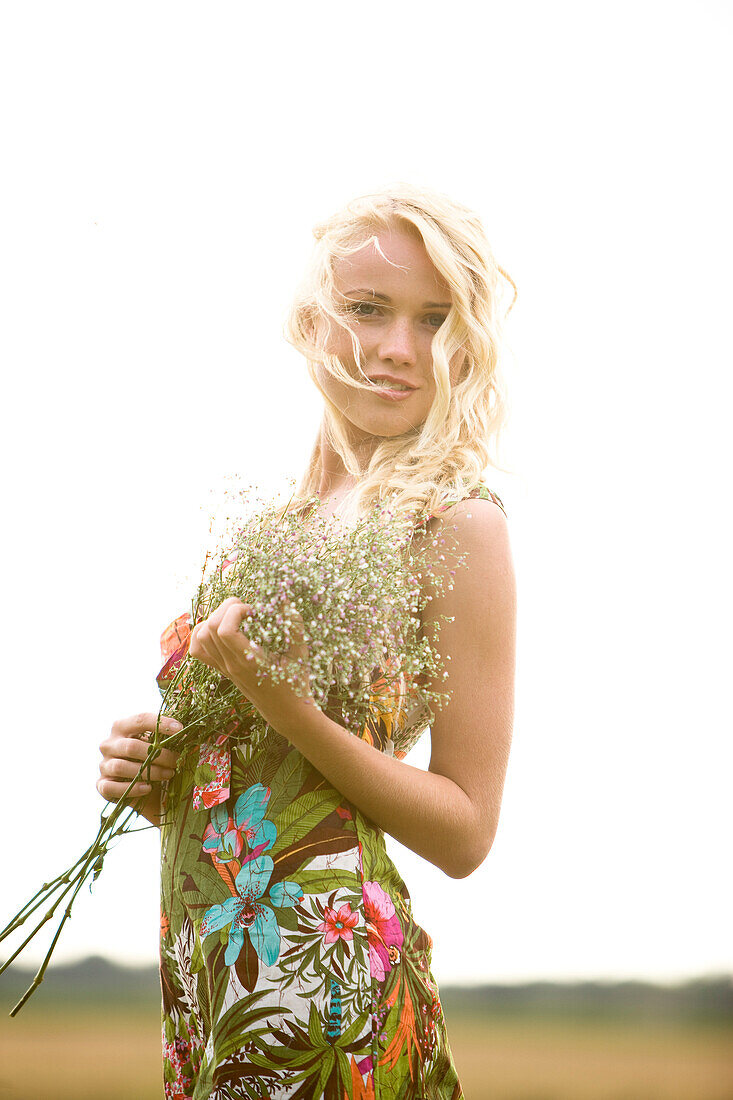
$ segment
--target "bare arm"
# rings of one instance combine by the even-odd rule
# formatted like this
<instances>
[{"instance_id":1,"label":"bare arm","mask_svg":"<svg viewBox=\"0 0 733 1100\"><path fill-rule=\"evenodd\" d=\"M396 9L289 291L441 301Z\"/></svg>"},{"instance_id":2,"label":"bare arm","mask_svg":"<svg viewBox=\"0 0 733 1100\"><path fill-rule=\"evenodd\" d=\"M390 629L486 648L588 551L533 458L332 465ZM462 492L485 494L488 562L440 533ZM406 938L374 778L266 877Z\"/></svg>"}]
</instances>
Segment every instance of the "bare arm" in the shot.
<instances>
[{"instance_id":1,"label":"bare arm","mask_svg":"<svg viewBox=\"0 0 733 1100\"><path fill-rule=\"evenodd\" d=\"M428 773L377 750L319 711L310 699L299 698L283 685L257 684L243 650L252 644L238 630L244 614L240 601L226 601L206 622L195 629L190 653L221 669L259 709L268 723L288 739L342 795L384 830L454 878L469 875L487 855L496 833L512 731L516 597L506 521L500 509L490 501L470 500L457 505L432 525L455 524L458 548L467 555L468 564L456 570L454 590L432 600L424 617L425 625L442 614L455 616L455 622L443 625L435 648L446 657L449 676L444 685L452 694L449 704L437 713L432 729L432 756Z\"/></svg>"},{"instance_id":2,"label":"bare arm","mask_svg":"<svg viewBox=\"0 0 733 1100\"><path fill-rule=\"evenodd\" d=\"M428 773L382 753L317 712L306 722L289 722L281 731L340 792L385 831L453 877L466 877L483 861L493 842L497 827L512 732L513 714L515 627L515 586L505 517L492 502L471 500L454 508L445 522L455 524L459 547L467 553L468 564L456 570L454 590L442 596L434 596L422 616L425 627L441 615L456 616L453 622L443 623L436 646L450 674L444 685L451 693L450 702L437 713L431 728L432 754Z\"/></svg>"}]
</instances>

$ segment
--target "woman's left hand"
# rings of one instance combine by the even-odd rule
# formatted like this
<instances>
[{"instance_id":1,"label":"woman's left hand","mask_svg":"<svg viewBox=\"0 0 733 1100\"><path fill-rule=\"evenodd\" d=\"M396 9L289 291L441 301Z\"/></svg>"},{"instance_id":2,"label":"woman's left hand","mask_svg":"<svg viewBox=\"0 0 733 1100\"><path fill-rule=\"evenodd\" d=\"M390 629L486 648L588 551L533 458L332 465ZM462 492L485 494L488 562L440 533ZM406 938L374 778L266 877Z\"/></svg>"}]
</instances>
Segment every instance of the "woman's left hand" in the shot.
<instances>
[{"instance_id":1,"label":"woman's left hand","mask_svg":"<svg viewBox=\"0 0 733 1100\"><path fill-rule=\"evenodd\" d=\"M290 621L296 624L292 633L295 639L285 656L298 661L301 669L301 695L288 682L274 684L266 671L271 659L263 647L251 641L240 626L252 610L252 606L235 597L230 597L222 602L207 618L193 627L189 649L190 656L215 669L232 682L253 704L274 728L286 723L304 703L316 705L309 688L309 648L302 640L303 632L302 617L292 608L288 609Z\"/></svg>"}]
</instances>

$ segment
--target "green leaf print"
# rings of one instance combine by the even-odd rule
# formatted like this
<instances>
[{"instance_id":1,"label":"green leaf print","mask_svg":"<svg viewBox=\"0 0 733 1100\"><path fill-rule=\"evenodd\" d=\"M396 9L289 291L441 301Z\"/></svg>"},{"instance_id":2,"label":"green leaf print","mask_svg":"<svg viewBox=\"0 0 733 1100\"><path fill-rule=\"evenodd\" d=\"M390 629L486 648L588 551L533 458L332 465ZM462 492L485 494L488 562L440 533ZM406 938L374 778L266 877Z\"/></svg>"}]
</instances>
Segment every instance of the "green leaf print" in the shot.
<instances>
[{"instance_id":1,"label":"green leaf print","mask_svg":"<svg viewBox=\"0 0 733 1100\"><path fill-rule=\"evenodd\" d=\"M345 1047L354 1041L364 1028L369 1017L369 1013L362 1013L342 1034L339 1041L340 1047Z\"/></svg>"},{"instance_id":2,"label":"green leaf print","mask_svg":"<svg viewBox=\"0 0 733 1100\"><path fill-rule=\"evenodd\" d=\"M207 856L205 861L197 862L192 869L193 873L193 880L196 890L200 893L202 902L206 901L209 905L214 902L226 899L230 894L227 887Z\"/></svg>"},{"instance_id":3,"label":"green leaf print","mask_svg":"<svg viewBox=\"0 0 733 1100\"><path fill-rule=\"evenodd\" d=\"M350 1080L351 1074L350 1065L345 1053L339 1046L335 1046L334 1049L339 1070L343 1080L346 1081Z\"/></svg>"},{"instance_id":4,"label":"green leaf print","mask_svg":"<svg viewBox=\"0 0 733 1100\"><path fill-rule=\"evenodd\" d=\"M334 1064L336 1059L334 1048L329 1047L328 1052L323 1059L323 1063L317 1084L313 1092L313 1097L321 1096L323 1092L327 1082L335 1068Z\"/></svg>"},{"instance_id":5,"label":"green leaf print","mask_svg":"<svg viewBox=\"0 0 733 1100\"><path fill-rule=\"evenodd\" d=\"M196 768L194 775L194 781L197 786L203 787L212 782L216 779L216 774L213 768L208 764L202 764Z\"/></svg>"},{"instance_id":6,"label":"green leaf print","mask_svg":"<svg viewBox=\"0 0 733 1100\"><path fill-rule=\"evenodd\" d=\"M322 806L328 806L328 811L320 816L326 816L339 805L339 794L325 785L312 791L307 792L294 799L277 817L278 831L280 832L312 810Z\"/></svg>"},{"instance_id":7,"label":"green leaf print","mask_svg":"<svg viewBox=\"0 0 733 1100\"><path fill-rule=\"evenodd\" d=\"M282 1015L291 1011L287 1008L273 1008L272 1005L256 1007L256 1002L266 995L264 992L256 992L243 997L230 1008L218 1022L214 1030L214 1041L220 1061L228 1057L241 1047L242 1039L245 1034L251 1040L250 1030L255 1023L274 1015Z\"/></svg>"},{"instance_id":8,"label":"green leaf print","mask_svg":"<svg viewBox=\"0 0 733 1100\"><path fill-rule=\"evenodd\" d=\"M269 853L273 858L279 853L304 839L316 826L333 812L339 803L338 794L331 788L309 793L296 800L276 821L278 828L278 836ZM285 819L288 827L282 828L281 823Z\"/></svg>"},{"instance_id":9,"label":"green leaf print","mask_svg":"<svg viewBox=\"0 0 733 1100\"><path fill-rule=\"evenodd\" d=\"M321 1020L315 1004L311 1001L309 1015L308 1032L309 1038L314 1047L325 1048L328 1046L323 1036L323 1030Z\"/></svg>"},{"instance_id":10,"label":"green leaf print","mask_svg":"<svg viewBox=\"0 0 733 1100\"><path fill-rule=\"evenodd\" d=\"M273 909L279 926L283 929L294 932L298 931L298 915L293 908L280 907ZM261 903L267 900L261 899Z\"/></svg>"},{"instance_id":11,"label":"green leaf print","mask_svg":"<svg viewBox=\"0 0 733 1100\"><path fill-rule=\"evenodd\" d=\"M210 1034L211 1026L211 1005L206 971L204 967L203 956L200 950L200 945L197 940L197 946L202 962L202 967L198 972L196 989L200 1013L202 1022L206 1035Z\"/></svg>"},{"instance_id":12,"label":"green leaf print","mask_svg":"<svg viewBox=\"0 0 733 1100\"><path fill-rule=\"evenodd\" d=\"M213 1088L213 1077L214 1067L204 1062L202 1065L196 1078L196 1085L192 1100L206 1100L210 1095Z\"/></svg>"},{"instance_id":13,"label":"green leaf print","mask_svg":"<svg viewBox=\"0 0 733 1100\"><path fill-rule=\"evenodd\" d=\"M268 807L268 815L271 819L275 819L281 811L297 798L299 792L302 788L309 768L303 756L297 750L292 749L281 762L269 781L262 779L272 790L272 794Z\"/></svg>"},{"instance_id":14,"label":"green leaf print","mask_svg":"<svg viewBox=\"0 0 733 1100\"><path fill-rule=\"evenodd\" d=\"M166 1015L164 1023L164 1030L165 1038L168 1043L173 1043L175 1036L175 1028L172 1020L170 1016Z\"/></svg>"},{"instance_id":15,"label":"green leaf print","mask_svg":"<svg viewBox=\"0 0 733 1100\"><path fill-rule=\"evenodd\" d=\"M357 895L357 900L361 900L361 887L360 880L356 873L345 869L334 868L321 870L304 870L298 872L298 882L305 894L329 893L339 887L351 890Z\"/></svg>"},{"instance_id":16,"label":"green leaf print","mask_svg":"<svg viewBox=\"0 0 733 1100\"><path fill-rule=\"evenodd\" d=\"M191 973L196 974L204 967L204 959L200 940L197 935L195 939L194 945L191 957L190 967Z\"/></svg>"}]
</instances>

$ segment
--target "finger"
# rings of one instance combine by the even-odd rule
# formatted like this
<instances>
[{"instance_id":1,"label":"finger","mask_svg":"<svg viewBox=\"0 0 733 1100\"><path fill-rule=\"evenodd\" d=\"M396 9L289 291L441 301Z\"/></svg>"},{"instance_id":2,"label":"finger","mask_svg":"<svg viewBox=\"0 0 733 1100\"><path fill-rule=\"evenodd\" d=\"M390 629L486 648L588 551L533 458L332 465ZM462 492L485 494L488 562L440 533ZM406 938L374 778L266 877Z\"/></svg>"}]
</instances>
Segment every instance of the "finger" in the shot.
<instances>
[{"instance_id":1,"label":"finger","mask_svg":"<svg viewBox=\"0 0 733 1100\"><path fill-rule=\"evenodd\" d=\"M216 642L216 631L210 627L208 620L199 627L195 635L192 634L189 649L190 656L224 675L225 671L223 654Z\"/></svg>"},{"instance_id":2,"label":"finger","mask_svg":"<svg viewBox=\"0 0 733 1100\"><path fill-rule=\"evenodd\" d=\"M149 750L149 744L133 738L114 737L107 740L100 745L102 756L107 760L120 759L132 762L138 767L147 758ZM173 774L180 754L166 749L161 749L155 758L153 766Z\"/></svg>"},{"instance_id":3,"label":"finger","mask_svg":"<svg viewBox=\"0 0 733 1100\"><path fill-rule=\"evenodd\" d=\"M199 638L203 632L207 637L209 633L216 634L222 620L227 613L233 606L242 605L242 601L235 597L229 597L222 602L211 614L194 628L197 632Z\"/></svg>"},{"instance_id":4,"label":"finger","mask_svg":"<svg viewBox=\"0 0 733 1100\"><path fill-rule=\"evenodd\" d=\"M136 738L113 736L101 743L100 750L103 756L107 758L119 757L140 763L147 758L151 750L150 743ZM154 760L163 766L174 767L180 754L168 749L160 748Z\"/></svg>"},{"instance_id":5,"label":"finger","mask_svg":"<svg viewBox=\"0 0 733 1100\"><path fill-rule=\"evenodd\" d=\"M199 658L218 670L223 676L229 676L231 659L240 660L250 652L251 644L246 636L240 629L242 622L251 610L251 606L236 598L232 597L224 601L201 627L194 656L198 654L199 648L203 651Z\"/></svg>"},{"instance_id":6,"label":"finger","mask_svg":"<svg viewBox=\"0 0 733 1100\"><path fill-rule=\"evenodd\" d=\"M154 761L155 765L159 766L164 769L175 770L180 753L172 750L163 748L159 750L159 754L155 756Z\"/></svg>"},{"instance_id":7,"label":"finger","mask_svg":"<svg viewBox=\"0 0 733 1100\"><path fill-rule=\"evenodd\" d=\"M144 772L144 777L155 781L171 778L175 772L176 764L179 754L173 753L169 750L161 750ZM134 767L139 768L141 763L148 757L149 746L134 739L121 742L120 750L116 755L131 762Z\"/></svg>"},{"instance_id":8,"label":"finger","mask_svg":"<svg viewBox=\"0 0 733 1100\"><path fill-rule=\"evenodd\" d=\"M218 627L217 636L221 644L228 648L234 648L238 654L250 652L254 653L262 648L251 641L247 635L241 628L244 621L252 610L252 606L237 600L237 604L232 604L225 612Z\"/></svg>"},{"instance_id":9,"label":"finger","mask_svg":"<svg viewBox=\"0 0 733 1100\"><path fill-rule=\"evenodd\" d=\"M195 659L212 667L216 668L218 658L215 647L216 626L210 618L194 628L190 639L189 654Z\"/></svg>"},{"instance_id":10,"label":"finger","mask_svg":"<svg viewBox=\"0 0 733 1100\"><path fill-rule=\"evenodd\" d=\"M114 743L111 751L105 755L112 756L118 755L124 758L141 762L146 759L150 751L151 747L149 742L133 738L118 738ZM167 768L175 769L180 753L161 747L154 758L155 764Z\"/></svg>"},{"instance_id":11,"label":"finger","mask_svg":"<svg viewBox=\"0 0 733 1100\"><path fill-rule=\"evenodd\" d=\"M112 802L117 802L125 796L129 799L134 799L144 797L151 793L152 787L148 784L141 782L136 784L128 791L129 784L114 781L107 779L99 779L96 784L97 791L105 800Z\"/></svg>"},{"instance_id":12,"label":"finger","mask_svg":"<svg viewBox=\"0 0 733 1100\"><path fill-rule=\"evenodd\" d=\"M140 774L142 761L128 759L117 756L102 760L99 768L102 778L131 781L137 778ZM140 778L144 782L159 782L170 779L174 774L174 769L160 766L156 764L152 764L145 768Z\"/></svg>"},{"instance_id":13,"label":"finger","mask_svg":"<svg viewBox=\"0 0 733 1100\"><path fill-rule=\"evenodd\" d=\"M160 721L160 731L169 734L182 731L183 727L176 719L166 715L160 715L149 712L142 712L129 717L117 720L112 727L112 733L127 737L133 737L142 738L146 733L154 734L159 719Z\"/></svg>"},{"instance_id":14,"label":"finger","mask_svg":"<svg viewBox=\"0 0 733 1100\"><path fill-rule=\"evenodd\" d=\"M219 621L228 610L233 606L240 606L249 607L250 605L244 604L242 600L237 597L229 597L222 602L211 615L209 618Z\"/></svg>"}]
</instances>

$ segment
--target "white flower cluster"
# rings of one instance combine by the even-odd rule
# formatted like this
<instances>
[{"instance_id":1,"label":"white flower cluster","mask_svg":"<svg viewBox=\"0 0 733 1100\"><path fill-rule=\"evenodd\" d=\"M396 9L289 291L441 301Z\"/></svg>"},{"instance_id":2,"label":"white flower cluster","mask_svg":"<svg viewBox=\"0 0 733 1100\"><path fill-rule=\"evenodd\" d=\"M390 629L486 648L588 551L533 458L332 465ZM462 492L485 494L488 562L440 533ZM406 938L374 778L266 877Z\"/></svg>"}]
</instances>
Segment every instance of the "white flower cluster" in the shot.
<instances>
[{"instance_id":1,"label":"white flower cluster","mask_svg":"<svg viewBox=\"0 0 733 1100\"><path fill-rule=\"evenodd\" d=\"M194 603L194 619L201 620L230 595L252 604L252 612L242 625L249 639L266 649L269 659L265 672L275 682L287 681L301 694L305 684L318 705L325 708L330 700L338 699L346 725L359 730L368 714L370 689L374 676L388 669L390 677L438 674L436 655L428 638L421 636L421 611L429 597L422 595L420 575L432 571L428 556L445 561L445 555L436 555L437 540L417 552L412 544L414 525L407 516L394 517L385 505L351 527L343 527L329 519L292 512L283 515L271 506L253 517L239 530L233 545L203 580ZM198 710L206 709L210 720L225 701L216 687L217 672L199 667L193 689ZM445 702L445 694L423 691L423 702ZM445 577L433 575L434 585L440 589L446 582ZM297 646L308 646L307 667Z\"/></svg>"}]
</instances>

